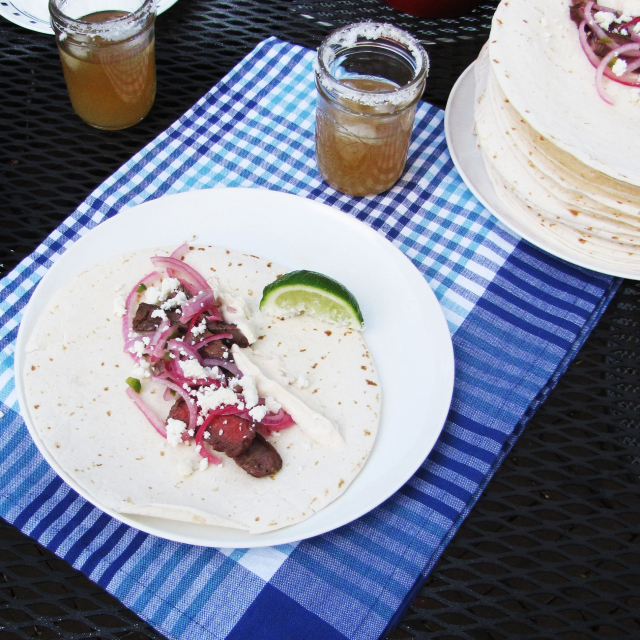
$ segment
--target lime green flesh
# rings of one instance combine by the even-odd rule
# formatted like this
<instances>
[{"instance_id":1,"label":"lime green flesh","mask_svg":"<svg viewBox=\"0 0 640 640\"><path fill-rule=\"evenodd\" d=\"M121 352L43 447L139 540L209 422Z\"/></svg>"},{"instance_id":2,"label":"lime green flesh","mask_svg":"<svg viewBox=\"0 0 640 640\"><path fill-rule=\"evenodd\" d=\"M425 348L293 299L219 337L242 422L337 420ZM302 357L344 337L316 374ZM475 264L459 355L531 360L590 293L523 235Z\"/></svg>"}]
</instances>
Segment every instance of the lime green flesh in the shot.
<instances>
[{"instance_id":1,"label":"lime green flesh","mask_svg":"<svg viewBox=\"0 0 640 640\"><path fill-rule=\"evenodd\" d=\"M342 285L333 279L318 273L310 271L295 271L283 276L274 282L265 287L260 305L261 310L270 315L290 317L304 312L317 317L322 320L349 327L358 330L362 329L363 319L356 298Z\"/></svg>"}]
</instances>

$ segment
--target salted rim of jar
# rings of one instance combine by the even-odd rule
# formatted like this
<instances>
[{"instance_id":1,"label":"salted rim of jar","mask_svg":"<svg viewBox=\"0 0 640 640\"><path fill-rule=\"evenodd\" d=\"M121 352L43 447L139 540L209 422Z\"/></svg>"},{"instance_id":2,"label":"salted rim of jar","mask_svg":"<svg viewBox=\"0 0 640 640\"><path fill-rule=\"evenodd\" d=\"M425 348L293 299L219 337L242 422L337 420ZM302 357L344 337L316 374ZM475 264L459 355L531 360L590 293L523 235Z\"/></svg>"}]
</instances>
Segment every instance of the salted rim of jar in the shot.
<instances>
[{"instance_id":1,"label":"salted rim of jar","mask_svg":"<svg viewBox=\"0 0 640 640\"><path fill-rule=\"evenodd\" d=\"M364 21L339 28L326 37L319 47L315 66L316 76L324 90L344 100L367 106L393 106L401 110L411 105L421 97L429 68L429 56L418 40L410 34L389 23L379 23L371 21ZM363 91L351 88L335 79L330 68L337 55L368 41L382 40L384 39L405 48L415 62L416 68L413 79L398 89L387 91Z\"/></svg>"},{"instance_id":2,"label":"salted rim of jar","mask_svg":"<svg viewBox=\"0 0 640 640\"><path fill-rule=\"evenodd\" d=\"M102 22L93 22L72 18L63 12L58 5L64 0L49 0L48 5L52 27L61 31L70 31L74 35L99 36L106 40L123 41L141 32L137 25L145 20L151 15L155 16L155 0L144 0L138 9L125 15Z\"/></svg>"}]
</instances>

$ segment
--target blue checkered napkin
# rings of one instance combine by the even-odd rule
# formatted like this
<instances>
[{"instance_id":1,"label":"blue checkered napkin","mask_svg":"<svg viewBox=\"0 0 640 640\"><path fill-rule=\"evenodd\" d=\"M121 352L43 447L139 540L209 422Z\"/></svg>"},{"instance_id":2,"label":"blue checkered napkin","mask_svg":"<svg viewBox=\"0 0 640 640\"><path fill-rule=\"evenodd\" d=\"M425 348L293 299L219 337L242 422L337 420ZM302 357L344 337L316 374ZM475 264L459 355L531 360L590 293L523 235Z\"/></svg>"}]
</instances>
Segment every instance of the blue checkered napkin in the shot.
<instances>
[{"instance_id":1,"label":"blue checkered napkin","mask_svg":"<svg viewBox=\"0 0 640 640\"><path fill-rule=\"evenodd\" d=\"M1 282L0 439L0 515L74 565L170 638L249 640L368 640L378 638L399 616L534 411L564 371L611 298L620 281L563 263L519 240L499 225L469 193L453 166L444 141L443 112L424 103L419 106L405 176L391 191L374 198L354 198L337 193L322 181L314 160L314 98L312 52L271 38L261 44L177 122L106 181L34 253ZM66 486L39 455L19 414L13 382L13 351L22 309L49 266L73 241L123 207L176 192L215 186L267 187L326 202L371 225L408 255L433 288L444 309L453 338L456 361L456 382L451 413L433 452L412 479L399 492L365 517L332 533L297 544L257 550L206 549L164 541L122 525L90 505Z\"/></svg>"}]
</instances>

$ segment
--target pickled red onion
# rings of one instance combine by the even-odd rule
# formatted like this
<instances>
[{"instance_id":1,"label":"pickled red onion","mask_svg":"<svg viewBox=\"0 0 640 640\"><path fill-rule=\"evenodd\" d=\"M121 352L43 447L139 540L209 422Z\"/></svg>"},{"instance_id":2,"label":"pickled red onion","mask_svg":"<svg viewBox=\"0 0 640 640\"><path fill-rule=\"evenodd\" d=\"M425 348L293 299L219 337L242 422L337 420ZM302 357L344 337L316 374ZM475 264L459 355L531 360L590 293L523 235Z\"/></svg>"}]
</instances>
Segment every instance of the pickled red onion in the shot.
<instances>
[{"instance_id":1,"label":"pickled red onion","mask_svg":"<svg viewBox=\"0 0 640 640\"><path fill-rule=\"evenodd\" d=\"M203 360L195 347L183 341L172 339L167 344L167 349L171 351L177 351L179 354L181 350L190 357L196 359L202 366Z\"/></svg>"},{"instance_id":2,"label":"pickled red onion","mask_svg":"<svg viewBox=\"0 0 640 640\"><path fill-rule=\"evenodd\" d=\"M233 335L229 333L225 333L221 334L216 334L203 339L195 343L195 346L199 349L209 343L213 341L218 340L229 339L229 340L233 339Z\"/></svg>"},{"instance_id":3,"label":"pickled red onion","mask_svg":"<svg viewBox=\"0 0 640 640\"><path fill-rule=\"evenodd\" d=\"M613 106L614 102L606 92L603 83L603 76L607 68L610 61L615 57L619 56L627 51L634 50L639 50L640 46L638 43L629 43L615 48L602 58L596 70L596 87L601 98Z\"/></svg>"},{"instance_id":4,"label":"pickled red onion","mask_svg":"<svg viewBox=\"0 0 640 640\"><path fill-rule=\"evenodd\" d=\"M159 273L154 271L145 276L136 283L128 295L125 302L125 313L123 319L123 336L125 345L123 349L127 352L133 341L138 338L131 339L129 334L133 331L133 319L135 315L133 307L134 300L135 300L138 293L138 288L142 285L147 286L160 277Z\"/></svg>"},{"instance_id":5,"label":"pickled red onion","mask_svg":"<svg viewBox=\"0 0 640 640\"><path fill-rule=\"evenodd\" d=\"M183 243L171 253L170 257L174 259L181 260L188 253L190 249L188 243Z\"/></svg>"},{"instance_id":6,"label":"pickled red onion","mask_svg":"<svg viewBox=\"0 0 640 640\"><path fill-rule=\"evenodd\" d=\"M208 312L213 308L215 308L215 297L212 291L210 290L207 292L200 292L182 305L182 323L185 323L204 311Z\"/></svg>"},{"instance_id":7,"label":"pickled red onion","mask_svg":"<svg viewBox=\"0 0 640 640\"><path fill-rule=\"evenodd\" d=\"M166 439L167 435L166 426L157 415L144 401L137 392L135 392L131 387L127 387L126 393L129 397L145 416L152 425L158 432L161 435Z\"/></svg>"},{"instance_id":8,"label":"pickled red onion","mask_svg":"<svg viewBox=\"0 0 640 640\"><path fill-rule=\"evenodd\" d=\"M169 274L179 279L185 288L194 296L202 292L209 292L213 296L211 288L203 277L194 269L183 261L170 257L155 256L150 259L155 267L166 269Z\"/></svg>"},{"instance_id":9,"label":"pickled red onion","mask_svg":"<svg viewBox=\"0 0 640 640\"><path fill-rule=\"evenodd\" d=\"M214 366L226 369L228 371L234 375L239 378L242 376L242 372L240 370L233 362L229 362L223 358L206 358L203 360L203 364L208 367L214 367Z\"/></svg>"},{"instance_id":10,"label":"pickled red onion","mask_svg":"<svg viewBox=\"0 0 640 640\"><path fill-rule=\"evenodd\" d=\"M151 380L160 384L178 393L186 403L189 411L189 422L187 430L196 430L197 414L197 409L195 403L186 390L162 376L152 376ZM165 429L165 438L166 436L166 427Z\"/></svg>"}]
</instances>

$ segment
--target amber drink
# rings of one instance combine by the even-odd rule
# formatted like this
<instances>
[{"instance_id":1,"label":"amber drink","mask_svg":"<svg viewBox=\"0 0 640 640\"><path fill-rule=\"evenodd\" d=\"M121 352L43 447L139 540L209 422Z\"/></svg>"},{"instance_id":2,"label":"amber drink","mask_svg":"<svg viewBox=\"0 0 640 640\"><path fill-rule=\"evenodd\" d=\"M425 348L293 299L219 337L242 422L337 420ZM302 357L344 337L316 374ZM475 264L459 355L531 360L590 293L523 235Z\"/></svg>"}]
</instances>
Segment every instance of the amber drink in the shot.
<instances>
[{"instance_id":1,"label":"amber drink","mask_svg":"<svg viewBox=\"0 0 640 640\"><path fill-rule=\"evenodd\" d=\"M117 9L109 8L108 0L50 0L49 7L65 78L73 108L86 123L97 128L115 130L130 127L144 118L153 104L156 88L154 41L155 0L113 0Z\"/></svg>"},{"instance_id":2,"label":"amber drink","mask_svg":"<svg viewBox=\"0 0 640 640\"><path fill-rule=\"evenodd\" d=\"M364 22L345 27L332 33L320 46L316 68L317 105L316 114L316 159L321 174L329 184L339 191L355 196L374 195L391 188L402 175L411 137L417 101L423 92L428 71L428 56L416 39L392 25Z\"/></svg>"}]
</instances>

